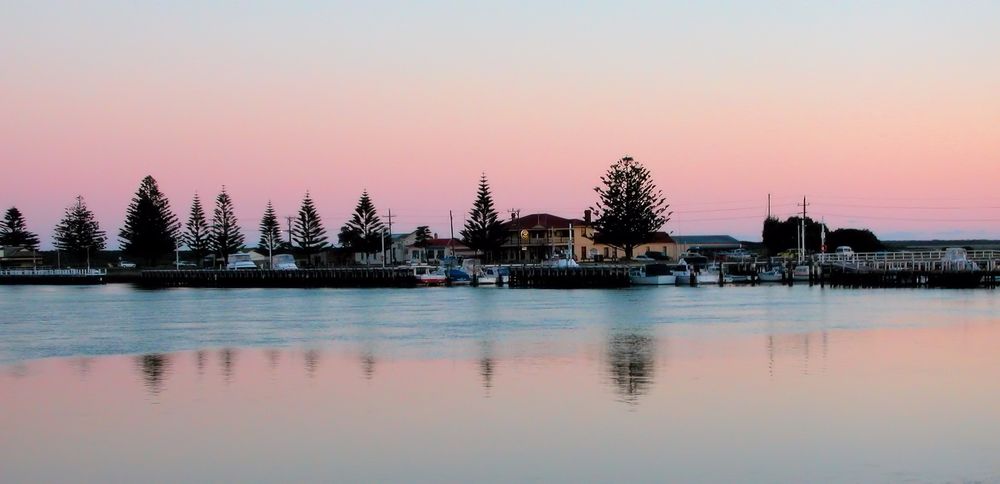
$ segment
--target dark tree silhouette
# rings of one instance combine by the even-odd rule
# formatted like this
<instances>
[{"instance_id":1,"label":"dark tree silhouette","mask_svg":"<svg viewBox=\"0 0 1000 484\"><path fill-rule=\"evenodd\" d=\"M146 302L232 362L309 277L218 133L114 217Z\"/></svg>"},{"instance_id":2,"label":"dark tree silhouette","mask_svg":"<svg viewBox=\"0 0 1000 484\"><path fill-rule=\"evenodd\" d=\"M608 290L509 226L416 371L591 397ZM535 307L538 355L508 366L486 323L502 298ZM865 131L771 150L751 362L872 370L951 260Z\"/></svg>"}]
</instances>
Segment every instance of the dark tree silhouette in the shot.
<instances>
[{"instance_id":1,"label":"dark tree silhouette","mask_svg":"<svg viewBox=\"0 0 1000 484\"><path fill-rule=\"evenodd\" d=\"M124 225L120 231L119 236L123 253L148 265L155 265L158 260L174 251L178 245L180 226L176 216L171 211L169 201L160 190L154 177L147 176L142 181L128 208Z\"/></svg>"},{"instance_id":2,"label":"dark tree silhouette","mask_svg":"<svg viewBox=\"0 0 1000 484\"><path fill-rule=\"evenodd\" d=\"M785 250L797 248L801 229L802 217L790 217L784 221L772 217L765 220L762 233L763 244L768 254L774 256ZM806 251L819 252L821 240L820 233L823 225L808 217L805 219L806 229Z\"/></svg>"},{"instance_id":3,"label":"dark tree silhouette","mask_svg":"<svg viewBox=\"0 0 1000 484\"><path fill-rule=\"evenodd\" d=\"M3 221L0 224L0 246L21 247L34 250L38 248L39 243L39 239L37 235L27 230L24 215L15 207L11 207L5 213Z\"/></svg>"},{"instance_id":4,"label":"dark tree silhouette","mask_svg":"<svg viewBox=\"0 0 1000 484\"><path fill-rule=\"evenodd\" d=\"M85 260L89 253L99 251L105 248L107 238L105 232L101 230L93 212L88 208L82 196L77 196L75 203L66 209L64 216L55 228L54 243L56 248L67 253L73 259L77 261Z\"/></svg>"},{"instance_id":5,"label":"dark tree silhouette","mask_svg":"<svg viewBox=\"0 0 1000 484\"><path fill-rule=\"evenodd\" d=\"M494 208L494 204L488 181L484 173L480 180L477 196L461 234L464 244L478 252L483 252L488 258L492 258L502 245L507 236L506 231L498 218L498 214Z\"/></svg>"},{"instance_id":6,"label":"dark tree silhouette","mask_svg":"<svg viewBox=\"0 0 1000 484\"><path fill-rule=\"evenodd\" d=\"M418 226L414 233L415 235L414 246L422 249L426 249L432 239L432 234L428 226ZM424 255L424 261L425 259L425 254Z\"/></svg>"},{"instance_id":7,"label":"dark tree silhouette","mask_svg":"<svg viewBox=\"0 0 1000 484\"><path fill-rule=\"evenodd\" d=\"M199 196L196 192L193 199L192 204L183 239L199 267L201 266L204 259L211 251L211 230L206 219L206 216Z\"/></svg>"},{"instance_id":8,"label":"dark tree silhouette","mask_svg":"<svg viewBox=\"0 0 1000 484\"><path fill-rule=\"evenodd\" d=\"M259 226L260 236L258 243L258 248L266 252L272 252L278 249L282 244L282 242L279 223L271 201L269 200Z\"/></svg>"},{"instance_id":9,"label":"dark tree silhouette","mask_svg":"<svg viewBox=\"0 0 1000 484\"><path fill-rule=\"evenodd\" d=\"M667 222L672 212L667 212L669 206L662 194L657 188L648 169L630 157L624 157L613 164L601 179L602 185L594 188L599 197L596 205L591 208L596 216L594 224L600 242L623 248L627 259L632 258L634 247L650 240L651 236Z\"/></svg>"},{"instance_id":10,"label":"dark tree silhouette","mask_svg":"<svg viewBox=\"0 0 1000 484\"><path fill-rule=\"evenodd\" d=\"M306 193L296 219L293 231L293 239L296 245L301 252L306 255L311 255L320 252L328 245L327 240L326 231L322 224L321 218L308 192Z\"/></svg>"},{"instance_id":11,"label":"dark tree silhouette","mask_svg":"<svg viewBox=\"0 0 1000 484\"><path fill-rule=\"evenodd\" d=\"M369 255L378 251L381 245L384 229L371 198L365 189L362 194L351 218L342 228L338 237L341 244L355 252L364 253L367 261Z\"/></svg>"},{"instance_id":12,"label":"dark tree silhouette","mask_svg":"<svg viewBox=\"0 0 1000 484\"><path fill-rule=\"evenodd\" d=\"M235 214L231 198L223 187L216 199L216 206L213 215L211 233L211 247L217 258L227 263L230 254L240 251L244 245L244 236L241 231Z\"/></svg>"},{"instance_id":13,"label":"dark tree silhouette","mask_svg":"<svg viewBox=\"0 0 1000 484\"><path fill-rule=\"evenodd\" d=\"M828 252L832 252L837 246L850 246L855 252L875 252L885 250L885 246L874 233L866 229L842 228L829 232L826 238Z\"/></svg>"}]
</instances>

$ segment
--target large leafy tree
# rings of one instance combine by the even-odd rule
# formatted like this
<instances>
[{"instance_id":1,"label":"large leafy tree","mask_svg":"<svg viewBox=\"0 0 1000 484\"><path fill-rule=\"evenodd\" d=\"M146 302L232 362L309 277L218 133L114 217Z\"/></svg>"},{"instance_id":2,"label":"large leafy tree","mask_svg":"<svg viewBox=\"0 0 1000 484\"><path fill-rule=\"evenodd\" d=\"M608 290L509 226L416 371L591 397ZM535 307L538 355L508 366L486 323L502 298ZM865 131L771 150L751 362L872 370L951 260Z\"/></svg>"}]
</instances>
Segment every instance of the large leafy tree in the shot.
<instances>
[{"instance_id":1,"label":"large leafy tree","mask_svg":"<svg viewBox=\"0 0 1000 484\"><path fill-rule=\"evenodd\" d=\"M342 228L338 236L340 243L356 252L364 253L367 259L368 255L376 252L380 249L384 228L369 194L364 190L351 218Z\"/></svg>"},{"instance_id":2,"label":"large leafy tree","mask_svg":"<svg viewBox=\"0 0 1000 484\"><path fill-rule=\"evenodd\" d=\"M465 228L461 232L463 241L468 247L491 256L501 247L507 235L495 209L492 194L485 174L483 174L480 181L476 199L465 224Z\"/></svg>"},{"instance_id":3,"label":"large leafy tree","mask_svg":"<svg viewBox=\"0 0 1000 484\"><path fill-rule=\"evenodd\" d=\"M0 224L0 246L23 247L29 249L37 249L39 244L39 240L37 235L27 230L24 215L15 207L11 207L5 213L3 221Z\"/></svg>"},{"instance_id":4,"label":"large leafy tree","mask_svg":"<svg viewBox=\"0 0 1000 484\"><path fill-rule=\"evenodd\" d=\"M763 225L762 238L763 244L769 255L774 256L785 250L797 248L801 234L802 217L794 216L782 221L774 217L767 218ZM820 248L822 224L806 216L805 220L806 232L806 251L818 252Z\"/></svg>"},{"instance_id":5,"label":"large leafy tree","mask_svg":"<svg viewBox=\"0 0 1000 484\"><path fill-rule=\"evenodd\" d=\"M272 252L281 246L282 242L279 223L271 201L269 200L259 226L260 236L258 243L258 248L262 250Z\"/></svg>"},{"instance_id":6,"label":"large leafy tree","mask_svg":"<svg viewBox=\"0 0 1000 484\"><path fill-rule=\"evenodd\" d=\"M174 251L177 247L180 231L180 225L176 217L171 211L169 201L160 190L154 177L146 176L142 181L127 210L125 222L119 233L119 237L123 253L148 265L155 265L158 260Z\"/></svg>"},{"instance_id":7,"label":"large leafy tree","mask_svg":"<svg viewBox=\"0 0 1000 484\"><path fill-rule=\"evenodd\" d=\"M55 228L54 243L56 248L67 253L73 259L81 261L92 252L104 250L107 239L106 233L100 227L93 212L88 208L82 196L77 196L75 203L66 209L64 216Z\"/></svg>"},{"instance_id":8,"label":"large leafy tree","mask_svg":"<svg viewBox=\"0 0 1000 484\"><path fill-rule=\"evenodd\" d=\"M293 240L295 244L304 254L309 255L317 253L327 246L327 240L326 231L322 224L321 218L316 209L313 201L307 191L303 200L294 225L293 231Z\"/></svg>"},{"instance_id":9,"label":"large leafy tree","mask_svg":"<svg viewBox=\"0 0 1000 484\"><path fill-rule=\"evenodd\" d=\"M624 157L614 163L601 178L601 185L594 187L599 199L592 209L596 216L594 226L599 235L598 241L622 248L627 259L632 257L634 247L650 240L652 235L668 221L672 212L666 212L669 207L663 194L656 186L648 169L631 157Z\"/></svg>"},{"instance_id":10,"label":"large leafy tree","mask_svg":"<svg viewBox=\"0 0 1000 484\"><path fill-rule=\"evenodd\" d=\"M199 267L203 260L211 251L211 230L206 219L206 216L199 196L196 192L194 196L188 219L183 237L183 241L187 246Z\"/></svg>"},{"instance_id":11,"label":"large leafy tree","mask_svg":"<svg viewBox=\"0 0 1000 484\"><path fill-rule=\"evenodd\" d=\"M216 199L216 205L213 215L211 231L211 247L217 258L227 263L230 254L240 251L244 245L244 237L239 226L234 210L232 199L223 187Z\"/></svg>"}]
</instances>

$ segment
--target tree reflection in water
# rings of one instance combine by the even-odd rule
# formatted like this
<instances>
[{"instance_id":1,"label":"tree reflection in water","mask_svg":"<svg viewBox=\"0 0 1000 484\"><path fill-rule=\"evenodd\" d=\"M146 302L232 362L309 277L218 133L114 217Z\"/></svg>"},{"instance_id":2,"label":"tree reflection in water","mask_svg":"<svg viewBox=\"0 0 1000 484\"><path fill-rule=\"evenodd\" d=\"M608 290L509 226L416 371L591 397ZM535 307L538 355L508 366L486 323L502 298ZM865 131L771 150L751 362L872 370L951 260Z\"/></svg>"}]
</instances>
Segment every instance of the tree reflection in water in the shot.
<instances>
[{"instance_id":1,"label":"tree reflection in water","mask_svg":"<svg viewBox=\"0 0 1000 484\"><path fill-rule=\"evenodd\" d=\"M374 352L371 348L366 348L361 354L361 365L363 373L365 379L370 380L372 379L375 371L376 363L376 358Z\"/></svg>"},{"instance_id":2,"label":"tree reflection in water","mask_svg":"<svg viewBox=\"0 0 1000 484\"><path fill-rule=\"evenodd\" d=\"M493 378L495 371L495 360L493 356L493 346L492 341L484 341L480 344L482 352L479 362L479 372L482 379L482 385L485 391L485 396L488 398L493 385Z\"/></svg>"},{"instance_id":3,"label":"tree reflection in water","mask_svg":"<svg viewBox=\"0 0 1000 484\"><path fill-rule=\"evenodd\" d=\"M137 357L137 363L145 385L150 394L154 396L159 395L162 391L165 380L170 370L171 363L169 355L161 354L148 354Z\"/></svg>"},{"instance_id":4,"label":"tree reflection in water","mask_svg":"<svg viewBox=\"0 0 1000 484\"><path fill-rule=\"evenodd\" d=\"M653 383L655 364L656 340L644 330L636 328L617 328L612 330L608 340L608 373L622 401L629 404L637 404L640 396L648 392Z\"/></svg>"},{"instance_id":5,"label":"tree reflection in water","mask_svg":"<svg viewBox=\"0 0 1000 484\"><path fill-rule=\"evenodd\" d=\"M308 349L304 354L304 362L306 371L309 378L313 378L318 368L320 357L321 356L319 351L314 349Z\"/></svg>"},{"instance_id":6,"label":"tree reflection in water","mask_svg":"<svg viewBox=\"0 0 1000 484\"><path fill-rule=\"evenodd\" d=\"M235 367L236 350L229 348L224 348L219 353L219 357L221 361L223 379L227 384L231 382L234 377Z\"/></svg>"},{"instance_id":7,"label":"tree reflection in water","mask_svg":"<svg viewBox=\"0 0 1000 484\"><path fill-rule=\"evenodd\" d=\"M198 350L195 354L197 371L199 376L203 375L206 362L207 358L206 350Z\"/></svg>"}]
</instances>

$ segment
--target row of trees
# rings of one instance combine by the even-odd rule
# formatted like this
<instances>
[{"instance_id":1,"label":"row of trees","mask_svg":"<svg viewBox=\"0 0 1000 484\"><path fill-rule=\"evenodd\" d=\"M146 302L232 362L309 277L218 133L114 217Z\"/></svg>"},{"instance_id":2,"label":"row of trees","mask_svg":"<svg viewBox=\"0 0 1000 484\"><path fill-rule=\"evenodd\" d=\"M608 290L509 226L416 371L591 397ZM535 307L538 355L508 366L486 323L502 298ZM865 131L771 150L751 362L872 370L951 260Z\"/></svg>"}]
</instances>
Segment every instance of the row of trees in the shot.
<instances>
[{"instance_id":1,"label":"row of trees","mask_svg":"<svg viewBox=\"0 0 1000 484\"><path fill-rule=\"evenodd\" d=\"M763 225L762 239L764 247L769 255L775 255L785 250L797 247L801 233L802 216L792 216L783 221L773 217L766 219ZM842 228L826 232L825 240L827 248L831 249L840 246L850 246L854 250L860 252L874 252L884 250L886 246L868 229ZM821 234L826 229L825 225L806 216L805 221L806 243L806 250L812 252L818 252L822 250L821 244L823 239Z\"/></svg>"},{"instance_id":2,"label":"row of trees","mask_svg":"<svg viewBox=\"0 0 1000 484\"><path fill-rule=\"evenodd\" d=\"M154 265L184 245L198 262L211 253L223 260L244 247L245 238L238 223L232 199L224 186L215 199L215 205L210 221L198 193L194 195L186 223L181 223L153 177L147 176L141 182L127 209L125 221L118 235L123 253L145 265ZM643 243L670 218L663 194L656 187L648 170L629 156L616 161L601 179L602 185L595 188L599 200L592 209L596 216L594 225L604 243L622 247L629 258L635 246ZM280 223L272 204L268 202L260 222L258 248L267 251L294 250L308 257L330 246L320 215L307 190L289 235L291 240L282 240ZM508 233L496 209L487 176L483 174L479 181L476 197L461 234L463 243L479 253L493 257L508 237ZM107 237L81 195L67 210L55 231L55 246L73 257L84 257L87 252L105 249ZM368 256L379 251L388 235L369 194L363 191L351 217L341 228L337 238L341 246ZM0 226L0 244L38 248L38 236L27 230L23 215L15 208L10 208ZM432 237L428 226L417 227L415 246L426 246Z\"/></svg>"}]
</instances>

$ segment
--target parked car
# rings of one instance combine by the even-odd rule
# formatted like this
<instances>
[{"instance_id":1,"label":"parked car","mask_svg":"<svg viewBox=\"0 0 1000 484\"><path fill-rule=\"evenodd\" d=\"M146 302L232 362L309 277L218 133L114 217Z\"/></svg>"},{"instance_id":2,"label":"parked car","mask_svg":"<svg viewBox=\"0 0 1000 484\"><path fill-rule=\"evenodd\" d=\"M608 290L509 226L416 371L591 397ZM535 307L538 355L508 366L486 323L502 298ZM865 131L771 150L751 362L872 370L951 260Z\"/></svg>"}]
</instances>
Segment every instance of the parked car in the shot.
<instances>
[{"instance_id":1,"label":"parked car","mask_svg":"<svg viewBox=\"0 0 1000 484\"><path fill-rule=\"evenodd\" d=\"M250 254L246 253L237 253L229 255L226 270L244 270L257 269L257 265L252 262Z\"/></svg>"},{"instance_id":2,"label":"parked car","mask_svg":"<svg viewBox=\"0 0 1000 484\"><path fill-rule=\"evenodd\" d=\"M835 254L842 256L853 256L855 251L849 246L838 246L835 250Z\"/></svg>"},{"instance_id":3,"label":"parked car","mask_svg":"<svg viewBox=\"0 0 1000 484\"><path fill-rule=\"evenodd\" d=\"M120 268L124 268L133 269L137 267L137 265L133 262L128 261L124 260L120 260L118 264Z\"/></svg>"},{"instance_id":4,"label":"parked car","mask_svg":"<svg viewBox=\"0 0 1000 484\"><path fill-rule=\"evenodd\" d=\"M639 255L633 256L632 260L638 262L640 262L651 263L655 261L655 259L645 254L641 254Z\"/></svg>"}]
</instances>

